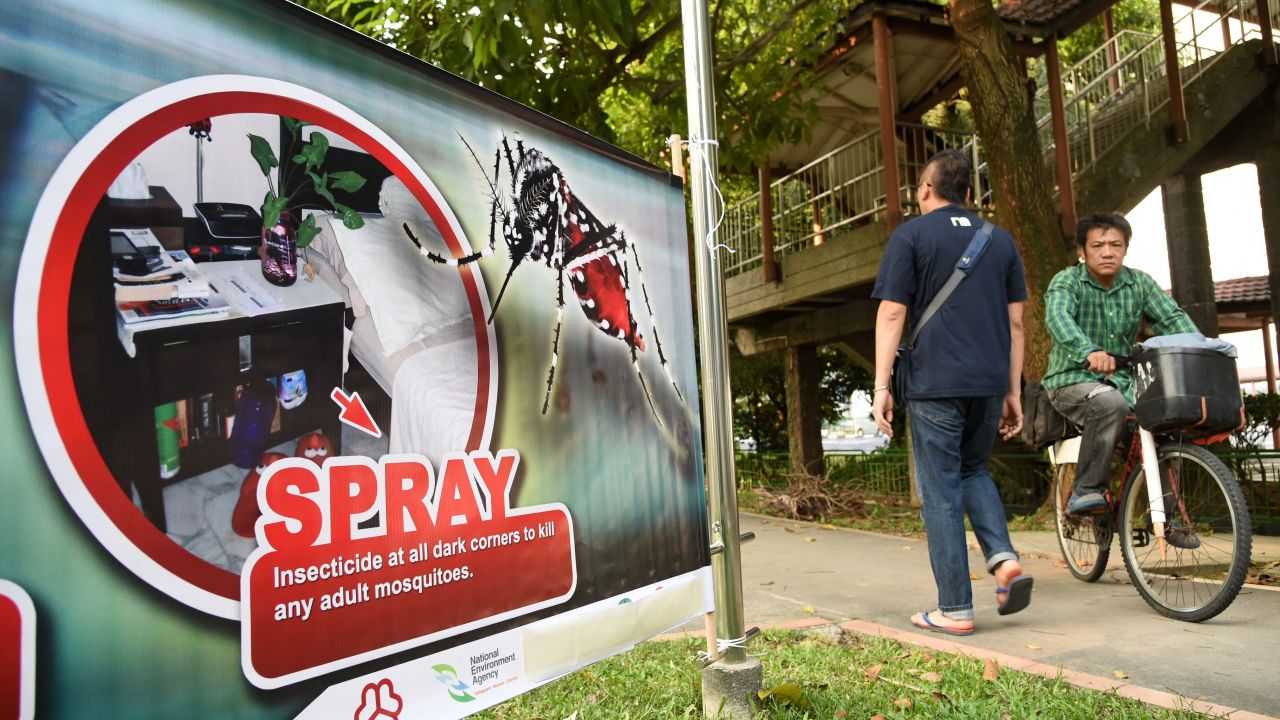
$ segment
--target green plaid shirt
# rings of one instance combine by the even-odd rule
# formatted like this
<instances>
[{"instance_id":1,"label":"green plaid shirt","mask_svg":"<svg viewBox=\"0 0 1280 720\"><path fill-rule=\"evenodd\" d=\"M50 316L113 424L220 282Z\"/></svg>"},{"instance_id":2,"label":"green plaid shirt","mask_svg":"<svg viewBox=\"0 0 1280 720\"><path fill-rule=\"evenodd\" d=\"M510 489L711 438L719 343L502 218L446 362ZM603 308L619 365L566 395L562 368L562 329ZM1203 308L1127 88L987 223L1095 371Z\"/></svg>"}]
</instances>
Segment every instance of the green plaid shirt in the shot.
<instances>
[{"instance_id":1,"label":"green plaid shirt","mask_svg":"<svg viewBox=\"0 0 1280 720\"><path fill-rule=\"evenodd\" d=\"M1089 354L1098 350L1122 356L1130 355L1143 319L1147 319L1156 335L1197 332L1194 323L1166 292L1145 272L1123 266L1111 288L1105 288L1091 276L1084 263L1060 271L1052 280L1045 295L1047 329L1053 340L1048 369L1042 381L1045 388L1051 389L1082 382L1102 382L1107 376L1083 368ZM1110 380L1124 395L1131 406L1134 402L1131 370L1125 369L1112 374Z\"/></svg>"}]
</instances>

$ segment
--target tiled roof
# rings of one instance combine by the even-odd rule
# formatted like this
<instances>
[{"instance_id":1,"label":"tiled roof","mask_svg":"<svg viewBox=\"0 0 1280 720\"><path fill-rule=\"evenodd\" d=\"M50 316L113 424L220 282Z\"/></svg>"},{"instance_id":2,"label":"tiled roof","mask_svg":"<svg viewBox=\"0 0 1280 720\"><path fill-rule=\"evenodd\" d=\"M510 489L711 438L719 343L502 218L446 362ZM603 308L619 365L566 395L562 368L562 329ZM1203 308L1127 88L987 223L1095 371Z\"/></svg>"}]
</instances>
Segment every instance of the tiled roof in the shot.
<instances>
[{"instance_id":1,"label":"tiled roof","mask_svg":"<svg viewBox=\"0 0 1280 720\"><path fill-rule=\"evenodd\" d=\"M1238 278L1220 281L1215 283L1215 302L1220 303L1270 303L1269 279L1267 275Z\"/></svg>"},{"instance_id":2,"label":"tiled roof","mask_svg":"<svg viewBox=\"0 0 1280 720\"><path fill-rule=\"evenodd\" d=\"M1007 0L999 6L998 12L1005 21L1020 22L1036 25L1046 25L1069 12L1087 0Z\"/></svg>"},{"instance_id":3,"label":"tiled roof","mask_svg":"<svg viewBox=\"0 0 1280 720\"><path fill-rule=\"evenodd\" d=\"M1251 276L1214 282L1215 301L1218 305L1238 303L1239 304L1270 303L1269 276ZM1173 295L1172 289L1165 289L1166 294Z\"/></svg>"}]
</instances>

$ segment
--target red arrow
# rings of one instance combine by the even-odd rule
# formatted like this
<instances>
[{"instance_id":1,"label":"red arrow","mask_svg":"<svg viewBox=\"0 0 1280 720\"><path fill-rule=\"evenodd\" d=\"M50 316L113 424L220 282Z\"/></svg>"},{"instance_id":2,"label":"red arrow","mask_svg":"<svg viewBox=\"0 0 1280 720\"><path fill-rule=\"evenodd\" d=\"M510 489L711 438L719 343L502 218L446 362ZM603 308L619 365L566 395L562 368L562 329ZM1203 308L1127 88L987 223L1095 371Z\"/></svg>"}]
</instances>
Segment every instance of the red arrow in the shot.
<instances>
[{"instance_id":1,"label":"red arrow","mask_svg":"<svg viewBox=\"0 0 1280 720\"><path fill-rule=\"evenodd\" d=\"M350 395L345 394L341 388L335 387L331 394L331 399L342 408L339 418L342 422L371 435L376 438L382 437L382 432L364 404L358 393L353 391Z\"/></svg>"}]
</instances>

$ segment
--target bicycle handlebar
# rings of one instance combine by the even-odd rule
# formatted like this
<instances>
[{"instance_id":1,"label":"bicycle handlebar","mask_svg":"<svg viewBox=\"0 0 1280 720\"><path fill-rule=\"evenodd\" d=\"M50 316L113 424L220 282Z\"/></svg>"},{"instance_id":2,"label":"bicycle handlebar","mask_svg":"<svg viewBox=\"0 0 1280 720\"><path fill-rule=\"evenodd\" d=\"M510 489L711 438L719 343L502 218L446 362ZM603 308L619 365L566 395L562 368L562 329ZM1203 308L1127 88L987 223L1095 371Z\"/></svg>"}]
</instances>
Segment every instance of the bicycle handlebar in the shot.
<instances>
[{"instance_id":1,"label":"bicycle handlebar","mask_svg":"<svg viewBox=\"0 0 1280 720\"><path fill-rule=\"evenodd\" d=\"M1126 369L1132 367L1134 362L1132 356L1128 355L1119 355L1107 352L1107 355L1115 361L1117 370ZM1089 362L1087 358L1081 362L1080 367L1085 369L1089 369Z\"/></svg>"}]
</instances>

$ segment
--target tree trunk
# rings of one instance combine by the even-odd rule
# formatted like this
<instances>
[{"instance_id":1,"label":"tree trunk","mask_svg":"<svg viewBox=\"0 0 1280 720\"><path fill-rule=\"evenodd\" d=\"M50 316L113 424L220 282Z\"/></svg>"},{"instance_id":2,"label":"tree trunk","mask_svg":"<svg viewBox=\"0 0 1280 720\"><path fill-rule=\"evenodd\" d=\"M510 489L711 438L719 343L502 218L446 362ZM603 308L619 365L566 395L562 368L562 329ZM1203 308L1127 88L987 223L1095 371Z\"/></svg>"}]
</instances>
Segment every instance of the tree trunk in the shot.
<instances>
[{"instance_id":1,"label":"tree trunk","mask_svg":"<svg viewBox=\"0 0 1280 720\"><path fill-rule=\"evenodd\" d=\"M979 135L986 152L998 222L1013 235L1024 263L1029 297L1024 313L1026 347L1024 377L1037 381L1046 370L1051 342L1044 324L1044 294L1053 275L1072 261L1059 229L1058 204L1048 163L1035 160L1043 156L1026 87L1026 76L990 0L950 0L952 24L956 34L961 66Z\"/></svg>"}]
</instances>

